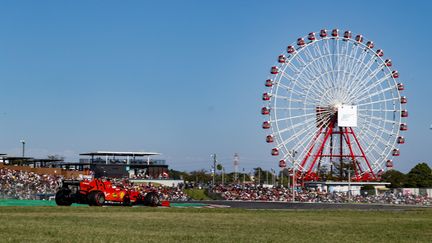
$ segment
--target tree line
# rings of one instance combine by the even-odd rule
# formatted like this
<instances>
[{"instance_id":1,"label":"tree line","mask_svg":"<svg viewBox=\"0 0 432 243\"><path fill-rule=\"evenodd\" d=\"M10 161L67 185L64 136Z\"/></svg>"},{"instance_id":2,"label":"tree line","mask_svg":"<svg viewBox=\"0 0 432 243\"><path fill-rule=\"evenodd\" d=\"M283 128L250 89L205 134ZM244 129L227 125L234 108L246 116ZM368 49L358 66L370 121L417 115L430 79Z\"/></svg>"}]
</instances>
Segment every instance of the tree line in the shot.
<instances>
[{"instance_id":1,"label":"tree line","mask_svg":"<svg viewBox=\"0 0 432 243\"><path fill-rule=\"evenodd\" d=\"M226 173L219 165L216 169L215 180L216 183L222 183L226 184L235 183L252 182L262 184L280 184L287 185L290 183L288 174L281 171L269 170L265 170L260 167L255 168L249 173L242 171L235 173L234 172ZM381 177L381 181L391 183L389 187L394 188L432 188L432 170L427 163L420 163L415 166L406 174L394 169L386 171ZM212 182L213 178L213 174L203 169L189 172L183 171L179 171L171 169L170 172L170 176L174 179L181 179L188 182L191 182L207 184Z\"/></svg>"},{"instance_id":2,"label":"tree line","mask_svg":"<svg viewBox=\"0 0 432 243\"><path fill-rule=\"evenodd\" d=\"M393 188L432 188L432 171L428 164L424 163L420 163L415 166L406 174L403 173L397 170L390 170L386 172L382 175L382 181L391 183L390 187Z\"/></svg>"}]
</instances>

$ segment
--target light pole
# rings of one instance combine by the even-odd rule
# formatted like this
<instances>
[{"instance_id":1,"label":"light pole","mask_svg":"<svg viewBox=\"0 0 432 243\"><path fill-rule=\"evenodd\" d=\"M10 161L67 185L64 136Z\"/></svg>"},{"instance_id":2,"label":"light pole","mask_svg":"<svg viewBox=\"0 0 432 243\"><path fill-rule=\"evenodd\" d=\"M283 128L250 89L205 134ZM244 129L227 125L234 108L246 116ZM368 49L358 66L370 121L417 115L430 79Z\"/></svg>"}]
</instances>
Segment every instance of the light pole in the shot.
<instances>
[{"instance_id":1,"label":"light pole","mask_svg":"<svg viewBox=\"0 0 432 243\"><path fill-rule=\"evenodd\" d=\"M293 180L292 184L293 192L292 190L293 194L293 200L291 201L295 202L295 183L296 185L295 177L296 173L295 168L296 161L295 158L297 151L293 150L292 152L293 156Z\"/></svg>"},{"instance_id":2,"label":"light pole","mask_svg":"<svg viewBox=\"0 0 432 243\"><path fill-rule=\"evenodd\" d=\"M212 155L213 159L213 171L212 186L216 185L215 184L215 180L216 166L216 162L217 162L216 158L216 154L214 154Z\"/></svg>"},{"instance_id":3,"label":"light pole","mask_svg":"<svg viewBox=\"0 0 432 243\"><path fill-rule=\"evenodd\" d=\"M22 157L25 157L25 140L23 139L19 141L22 143Z\"/></svg>"},{"instance_id":4,"label":"light pole","mask_svg":"<svg viewBox=\"0 0 432 243\"><path fill-rule=\"evenodd\" d=\"M351 165L349 165L348 168L348 201L351 201ZM353 163L354 165L354 160Z\"/></svg>"},{"instance_id":5,"label":"light pole","mask_svg":"<svg viewBox=\"0 0 432 243\"><path fill-rule=\"evenodd\" d=\"M258 172L258 185L261 185L261 169L259 166L258 169L259 167Z\"/></svg>"},{"instance_id":6,"label":"light pole","mask_svg":"<svg viewBox=\"0 0 432 243\"><path fill-rule=\"evenodd\" d=\"M243 168L243 186L245 183L245 168Z\"/></svg>"},{"instance_id":7,"label":"light pole","mask_svg":"<svg viewBox=\"0 0 432 243\"><path fill-rule=\"evenodd\" d=\"M224 182L224 180L225 169L223 166L222 169L222 185L226 184Z\"/></svg>"}]
</instances>

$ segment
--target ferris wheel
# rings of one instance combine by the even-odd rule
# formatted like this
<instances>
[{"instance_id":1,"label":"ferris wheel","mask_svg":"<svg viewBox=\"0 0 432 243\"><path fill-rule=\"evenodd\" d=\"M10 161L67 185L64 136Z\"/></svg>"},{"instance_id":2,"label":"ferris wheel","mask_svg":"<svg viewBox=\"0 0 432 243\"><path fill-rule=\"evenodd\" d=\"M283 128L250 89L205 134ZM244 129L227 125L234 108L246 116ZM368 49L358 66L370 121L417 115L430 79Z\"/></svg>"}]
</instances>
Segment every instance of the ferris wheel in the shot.
<instances>
[{"instance_id":1,"label":"ferris wheel","mask_svg":"<svg viewBox=\"0 0 432 243\"><path fill-rule=\"evenodd\" d=\"M405 143L405 139L400 132L408 129L405 121L409 113L404 107L408 99L401 95L405 85L397 81L399 77L398 71L392 69L392 60L385 58L383 49L375 49L373 42L360 35L354 35L350 31L340 32L337 28L330 31L323 29L316 34L312 32L287 47L286 53L279 55L277 64L270 69L270 76L265 82L267 90L262 97L265 104L261 111L265 118L262 127L269 132L265 141L274 145L271 154L279 158L279 166L283 168L288 165L291 169L295 169L302 180L318 180L328 176L336 175L342 178L348 169L353 172L352 179L359 181L379 180L381 174L386 170L393 167L392 156L400 156L399 145Z\"/></svg>"}]
</instances>

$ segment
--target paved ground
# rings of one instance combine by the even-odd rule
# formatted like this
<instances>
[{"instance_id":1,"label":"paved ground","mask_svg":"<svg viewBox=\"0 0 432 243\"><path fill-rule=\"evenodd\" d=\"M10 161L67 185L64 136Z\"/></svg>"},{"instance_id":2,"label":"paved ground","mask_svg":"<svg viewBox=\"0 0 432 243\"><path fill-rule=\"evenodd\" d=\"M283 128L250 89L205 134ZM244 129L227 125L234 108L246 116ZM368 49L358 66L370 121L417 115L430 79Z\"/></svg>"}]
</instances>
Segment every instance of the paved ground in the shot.
<instances>
[{"instance_id":1,"label":"paved ground","mask_svg":"<svg viewBox=\"0 0 432 243\"><path fill-rule=\"evenodd\" d=\"M347 204L325 203L297 203L275 202L264 202L242 201L220 201L214 200L216 201L193 201L197 203L202 203L212 205L219 205L228 206L234 208L257 209L293 209L297 210L316 209L342 209L365 210L405 210L409 209L422 208L421 206L407 206L393 205L371 204Z\"/></svg>"}]
</instances>

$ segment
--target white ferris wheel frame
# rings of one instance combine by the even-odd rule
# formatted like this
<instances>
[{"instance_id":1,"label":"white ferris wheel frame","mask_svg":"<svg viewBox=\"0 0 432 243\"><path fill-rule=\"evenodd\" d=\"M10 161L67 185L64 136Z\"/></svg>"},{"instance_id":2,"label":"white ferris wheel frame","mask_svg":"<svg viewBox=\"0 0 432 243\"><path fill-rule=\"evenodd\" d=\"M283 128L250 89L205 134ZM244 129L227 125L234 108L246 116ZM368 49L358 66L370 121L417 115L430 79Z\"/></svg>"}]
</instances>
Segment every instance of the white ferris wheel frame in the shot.
<instances>
[{"instance_id":1,"label":"white ferris wheel frame","mask_svg":"<svg viewBox=\"0 0 432 243\"><path fill-rule=\"evenodd\" d=\"M275 146L281 153L281 159L291 163L292 167L299 171L305 170L297 159L305 156L316 132L320 128L328 121L322 122L321 127L317 127L315 107L326 107L345 104L358 106L359 125L356 129L359 141L364 147L374 172L384 171L386 162L396 147L402 121L402 111L401 96L396 79L393 75L393 71L386 63L384 58L371 48L366 45L368 41L364 37L362 42L342 36L333 37L329 34L325 37L318 37L314 40L307 41L308 34L304 38L305 44L299 47L295 42L290 45L295 48L295 52L287 55L285 62L276 64L279 73L270 75L273 84L268 93L270 98L265 104L271 111L267 120L271 125L271 134L274 138Z\"/></svg>"}]
</instances>

